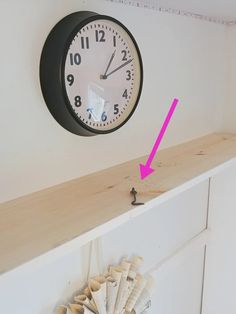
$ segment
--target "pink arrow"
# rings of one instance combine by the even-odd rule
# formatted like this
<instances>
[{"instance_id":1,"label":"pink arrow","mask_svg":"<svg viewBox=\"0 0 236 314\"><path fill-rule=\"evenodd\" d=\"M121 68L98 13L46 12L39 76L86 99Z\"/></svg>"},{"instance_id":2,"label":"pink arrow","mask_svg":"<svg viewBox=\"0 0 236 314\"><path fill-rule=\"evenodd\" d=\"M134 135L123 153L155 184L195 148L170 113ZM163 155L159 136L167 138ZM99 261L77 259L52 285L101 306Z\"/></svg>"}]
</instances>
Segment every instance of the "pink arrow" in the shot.
<instances>
[{"instance_id":1,"label":"pink arrow","mask_svg":"<svg viewBox=\"0 0 236 314\"><path fill-rule=\"evenodd\" d=\"M150 167L153 160L158 150L160 144L162 140L166 130L169 124L171 118L174 112L179 101L178 99L174 99L172 104L167 115L159 134L156 140L151 152L145 165L141 164L139 165L140 167L140 172L141 180L145 179L148 176L155 171L155 170Z\"/></svg>"}]
</instances>

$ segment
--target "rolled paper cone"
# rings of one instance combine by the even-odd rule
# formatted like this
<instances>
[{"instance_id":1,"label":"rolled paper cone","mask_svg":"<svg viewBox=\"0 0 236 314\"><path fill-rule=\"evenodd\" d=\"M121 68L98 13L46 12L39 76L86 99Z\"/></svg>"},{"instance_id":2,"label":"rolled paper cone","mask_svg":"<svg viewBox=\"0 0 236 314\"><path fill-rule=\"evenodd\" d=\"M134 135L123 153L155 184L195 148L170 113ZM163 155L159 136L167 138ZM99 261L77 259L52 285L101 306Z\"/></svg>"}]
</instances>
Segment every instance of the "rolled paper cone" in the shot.
<instances>
[{"instance_id":1,"label":"rolled paper cone","mask_svg":"<svg viewBox=\"0 0 236 314\"><path fill-rule=\"evenodd\" d=\"M131 264L128 275L127 279L129 283L128 288L127 297L128 295L127 300L129 298L136 283L136 277L139 271L141 265L143 261L143 258L138 256L137 256L133 258Z\"/></svg>"},{"instance_id":2,"label":"rolled paper cone","mask_svg":"<svg viewBox=\"0 0 236 314\"><path fill-rule=\"evenodd\" d=\"M138 256L137 256L132 259L131 264L128 275L128 279L132 279L133 280L135 279L137 274L139 271L141 265L143 261L143 258Z\"/></svg>"},{"instance_id":3,"label":"rolled paper cone","mask_svg":"<svg viewBox=\"0 0 236 314\"><path fill-rule=\"evenodd\" d=\"M121 263L122 273L118 292L117 297L114 314L117 314L121 312L122 308L123 299L125 298L125 294L127 293L127 277L131 266L131 262L129 262L125 259L123 259ZM129 296L127 296L126 301L128 297Z\"/></svg>"},{"instance_id":4,"label":"rolled paper cone","mask_svg":"<svg viewBox=\"0 0 236 314\"><path fill-rule=\"evenodd\" d=\"M91 304L92 310L95 312L93 313L98 313L98 311L96 307L96 305L93 299L92 300L92 295L90 290L89 287L87 287L83 290L83 294L87 296L90 301L90 306Z\"/></svg>"},{"instance_id":5,"label":"rolled paper cone","mask_svg":"<svg viewBox=\"0 0 236 314\"><path fill-rule=\"evenodd\" d=\"M136 256L132 259L131 264L130 270L136 273L138 273L140 269L141 265L143 262L143 258L139 256Z\"/></svg>"},{"instance_id":6,"label":"rolled paper cone","mask_svg":"<svg viewBox=\"0 0 236 314\"><path fill-rule=\"evenodd\" d=\"M84 314L84 309L82 305L78 304L69 304L69 306L71 310L72 314Z\"/></svg>"},{"instance_id":7,"label":"rolled paper cone","mask_svg":"<svg viewBox=\"0 0 236 314\"><path fill-rule=\"evenodd\" d=\"M143 309L133 309L131 313L134 314L132 313L137 314L143 314L148 313L149 310L151 306L151 299L150 297L146 304L143 304L145 305L141 308Z\"/></svg>"},{"instance_id":8,"label":"rolled paper cone","mask_svg":"<svg viewBox=\"0 0 236 314\"><path fill-rule=\"evenodd\" d=\"M63 305L62 305L58 307L56 311L56 314L67 314L67 307Z\"/></svg>"},{"instance_id":9,"label":"rolled paper cone","mask_svg":"<svg viewBox=\"0 0 236 314\"><path fill-rule=\"evenodd\" d=\"M89 300L87 296L83 294L81 295L79 295L74 297L74 301L80 304L84 304L85 302L89 302Z\"/></svg>"},{"instance_id":10,"label":"rolled paper cone","mask_svg":"<svg viewBox=\"0 0 236 314\"><path fill-rule=\"evenodd\" d=\"M117 281L118 286L120 285L120 281L122 276L123 270L124 269L118 266L114 267L113 265L110 269L111 277L115 280Z\"/></svg>"},{"instance_id":11,"label":"rolled paper cone","mask_svg":"<svg viewBox=\"0 0 236 314\"><path fill-rule=\"evenodd\" d=\"M114 296L115 300L115 305L116 303L118 293L121 280L123 272L123 268L119 266L114 267L114 266L110 268L111 276L116 280L117 284L117 286L116 295ZM111 313L114 314L114 313L115 312ZM115 311L115 308L114 309Z\"/></svg>"},{"instance_id":12,"label":"rolled paper cone","mask_svg":"<svg viewBox=\"0 0 236 314\"><path fill-rule=\"evenodd\" d=\"M89 309L89 308L84 305L84 314L94 314L94 312Z\"/></svg>"},{"instance_id":13,"label":"rolled paper cone","mask_svg":"<svg viewBox=\"0 0 236 314\"><path fill-rule=\"evenodd\" d=\"M154 278L150 276L148 276L147 279L147 283L143 290L142 294L141 295L137 301L134 307L134 312L138 314L143 313L148 303L149 302L150 302L152 294L153 294L155 282Z\"/></svg>"},{"instance_id":14,"label":"rolled paper cone","mask_svg":"<svg viewBox=\"0 0 236 314\"><path fill-rule=\"evenodd\" d=\"M136 278L136 273L133 273L129 272L129 274L127 278L126 286L126 290L124 299L122 301L123 308L124 308L134 288L137 281ZM133 279L132 277L133 274Z\"/></svg>"},{"instance_id":15,"label":"rolled paper cone","mask_svg":"<svg viewBox=\"0 0 236 314\"><path fill-rule=\"evenodd\" d=\"M129 271L129 270L131 266L131 261L129 261L125 258L123 259L122 259L121 263L121 267L127 271Z\"/></svg>"},{"instance_id":16,"label":"rolled paper cone","mask_svg":"<svg viewBox=\"0 0 236 314\"><path fill-rule=\"evenodd\" d=\"M70 304L70 309L71 307L72 314L93 314L93 312L89 310L86 306L78 304Z\"/></svg>"},{"instance_id":17,"label":"rolled paper cone","mask_svg":"<svg viewBox=\"0 0 236 314\"><path fill-rule=\"evenodd\" d=\"M74 301L78 303L79 304L83 305L90 310L91 313L97 313L97 312L96 308L92 305L89 299L86 295L79 295L74 297Z\"/></svg>"},{"instance_id":18,"label":"rolled paper cone","mask_svg":"<svg viewBox=\"0 0 236 314\"><path fill-rule=\"evenodd\" d=\"M107 278L107 314L113 314L114 312L115 305L117 293L119 287L117 281L115 279L110 276L110 277Z\"/></svg>"},{"instance_id":19,"label":"rolled paper cone","mask_svg":"<svg viewBox=\"0 0 236 314\"><path fill-rule=\"evenodd\" d=\"M97 306L96 308L95 300L94 302L93 297L90 301L91 306L94 312L94 313L99 314L98 311Z\"/></svg>"},{"instance_id":20,"label":"rolled paper cone","mask_svg":"<svg viewBox=\"0 0 236 314\"><path fill-rule=\"evenodd\" d=\"M138 299L142 293L145 286L146 286L147 280L140 275L137 276L137 281L134 287L132 293L131 291L130 297L129 297L127 302L125 308L126 311L131 312L133 309Z\"/></svg>"},{"instance_id":21,"label":"rolled paper cone","mask_svg":"<svg viewBox=\"0 0 236 314\"><path fill-rule=\"evenodd\" d=\"M95 276L97 277L92 278L96 281L100 283L101 287L101 291L103 296L105 307L106 309L107 303L107 282L105 277L103 276Z\"/></svg>"},{"instance_id":22,"label":"rolled paper cone","mask_svg":"<svg viewBox=\"0 0 236 314\"><path fill-rule=\"evenodd\" d=\"M119 313L119 314L125 311L124 310L124 309L127 301L132 291L134 284L131 284L130 286L130 282L127 280L126 280L123 285L122 290L120 297L119 304L117 309L117 313Z\"/></svg>"},{"instance_id":23,"label":"rolled paper cone","mask_svg":"<svg viewBox=\"0 0 236 314\"><path fill-rule=\"evenodd\" d=\"M143 257L139 256L136 256L132 259L132 263L136 265L138 267L140 267L143 262Z\"/></svg>"},{"instance_id":24,"label":"rolled paper cone","mask_svg":"<svg viewBox=\"0 0 236 314\"><path fill-rule=\"evenodd\" d=\"M83 294L87 296L90 301L92 299L92 297L89 287L86 287L83 292Z\"/></svg>"},{"instance_id":25,"label":"rolled paper cone","mask_svg":"<svg viewBox=\"0 0 236 314\"><path fill-rule=\"evenodd\" d=\"M99 314L106 314L106 306L104 302L104 296L102 290L101 284L99 282L92 279L90 279L89 282L89 288L91 292L93 300L94 300L97 309Z\"/></svg>"},{"instance_id":26,"label":"rolled paper cone","mask_svg":"<svg viewBox=\"0 0 236 314\"><path fill-rule=\"evenodd\" d=\"M106 278L108 278L110 276L110 272L107 270L104 274L103 276Z\"/></svg>"},{"instance_id":27,"label":"rolled paper cone","mask_svg":"<svg viewBox=\"0 0 236 314\"><path fill-rule=\"evenodd\" d=\"M122 290L122 285L126 282L129 272L131 266L131 262L130 262L125 259L123 259L120 266L123 269L121 281L120 286L121 284L121 288ZM120 291L120 288L119 289Z\"/></svg>"},{"instance_id":28,"label":"rolled paper cone","mask_svg":"<svg viewBox=\"0 0 236 314\"><path fill-rule=\"evenodd\" d=\"M87 314L94 314L94 312L93 312L88 308L85 306L84 307L84 312L82 313Z\"/></svg>"}]
</instances>

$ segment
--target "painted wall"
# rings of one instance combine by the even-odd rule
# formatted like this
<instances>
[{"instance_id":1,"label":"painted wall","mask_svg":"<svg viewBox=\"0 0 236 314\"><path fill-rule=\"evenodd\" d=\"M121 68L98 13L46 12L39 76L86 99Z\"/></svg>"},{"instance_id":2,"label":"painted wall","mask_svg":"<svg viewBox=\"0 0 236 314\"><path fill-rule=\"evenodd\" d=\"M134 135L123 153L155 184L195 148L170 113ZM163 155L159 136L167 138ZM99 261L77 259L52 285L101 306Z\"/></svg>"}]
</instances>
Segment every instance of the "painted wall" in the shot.
<instances>
[{"instance_id":1,"label":"painted wall","mask_svg":"<svg viewBox=\"0 0 236 314\"><path fill-rule=\"evenodd\" d=\"M160 128L173 97L178 97L181 103L175 115L162 147L171 145L221 129L225 96L226 55L224 26L183 17L111 3L106 1L91 0L83 1L73 0L65 1L61 0L53 1L12 0L0 2L0 35L2 42L0 53L1 66L0 79L1 106L0 125L0 203L4 201L117 164L148 153ZM42 46L49 31L62 17L74 11L86 9L114 16L126 25L134 35L141 49L145 72L143 93L137 110L130 121L122 128L113 134L88 138L79 137L71 134L58 125L49 113L42 97L39 84L38 69Z\"/></svg>"},{"instance_id":2,"label":"painted wall","mask_svg":"<svg viewBox=\"0 0 236 314\"><path fill-rule=\"evenodd\" d=\"M236 27L234 26L232 27L228 27L227 30L227 47L228 45L227 54L227 69L228 67L227 74L227 96L226 101L227 105L224 108L224 129L229 132L236 132L236 88L235 90L236 82L236 74L235 76L236 70Z\"/></svg>"}]
</instances>

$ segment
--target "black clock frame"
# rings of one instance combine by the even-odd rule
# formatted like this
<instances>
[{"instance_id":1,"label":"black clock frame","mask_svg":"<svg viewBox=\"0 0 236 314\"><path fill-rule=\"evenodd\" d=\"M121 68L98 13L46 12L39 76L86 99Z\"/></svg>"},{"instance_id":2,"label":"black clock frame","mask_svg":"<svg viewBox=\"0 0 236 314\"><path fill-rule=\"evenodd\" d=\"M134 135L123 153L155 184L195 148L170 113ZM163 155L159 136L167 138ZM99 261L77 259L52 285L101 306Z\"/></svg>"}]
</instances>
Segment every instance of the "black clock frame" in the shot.
<instances>
[{"instance_id":1,"label":"black clock frame","mask_svg":"<svg viewBox=\"0 0 236 314\"><path fill-rule=\"evenodd\" d=\"M65 17L56 24L48 35L43 48L40 61L40 81L42 93L47 106L52 115L60 125L69 131L77 135L90 136L110 133L122 127L130 118L133 114L138 104L141 94L143 82L143 65L141 55L137 44L133 36L125 26L117 20L112 17L98 14L94 12L86 11L82 11L78 12L75 12ZM97 130L90 127L78 118L72 108L66 92L64 73L66 58L69 47L72 41L79 30L89 23L99 19L106 19L114 22L123 28L127 33L133 42L138 55L140 66L140 83L138 95L134 107L128 116L121 124L114 128L109 130Z\"/></svg>"}]
</instances>

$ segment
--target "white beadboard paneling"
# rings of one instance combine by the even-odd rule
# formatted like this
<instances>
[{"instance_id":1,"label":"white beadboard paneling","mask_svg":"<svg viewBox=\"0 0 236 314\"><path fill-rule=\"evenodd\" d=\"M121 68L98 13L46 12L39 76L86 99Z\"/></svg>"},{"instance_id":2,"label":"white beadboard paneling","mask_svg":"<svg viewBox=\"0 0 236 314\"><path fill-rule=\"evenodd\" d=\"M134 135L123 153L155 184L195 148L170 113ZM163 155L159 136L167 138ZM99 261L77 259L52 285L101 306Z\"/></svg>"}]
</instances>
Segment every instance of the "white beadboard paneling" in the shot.
<instances>
[{"instance_id":1,"label":"white beadboard paneling","mask_svg":"<svg viewBox=\"0 0 236 314\"><path fill-rule=\"evenodd\" d=\"M202 286L204 263L204 248L200 247L190 255L188 252L184 252L180 258L175 258L175 263L172 264L172 268L168 268L164 269L160 272L156 272L154 277L156 282L155 292L152 299L152 306L150 314L154 314L158 313L165 314L199 314L201 310Z\"/></svg>"},{"instance_id":2,"label":"white beadboard paneling","mask_svg":"<svg viewBox=\"0 0 236 314\"><path fill-rule=\"evenodd\" d=\"M93 257L98 258L91 265L90 274L95 274L95 269L106 269L109 264L113 263L117 264L123 255L137 254L143 256L145 261L143 271L148 271L169 255L173 254L175 250L181 247L192 238L204 230L206 223L208 180L207 180L185 191L166 202L154 208L142 215L136 217L131 221L106 234L97 241L100 246L100 254L94 252ZM30 264L16 270L8 273L0 277L0 306L1 310L7 309L14 295L14 302L11 306L11 311L21 314L52 314L56 304L67 302L69 297L85 283L89 270L90 265L89 260L89 248L90 244L88 244L80 249L75 246L69 250L65 249L64 254L50 259L45 258L43 263ZM193 241L194 248L198 245L202 247L203 238L198 241ZM190 241L188 247L192 246Z\"/></svg>"},{"instance_id":3,"label":"white beadboard paneling","mask_svg":"<svg viewBox=\"0 0 236 314\"><path fill-rule=\"evenodd\" d=\"M137 217L107 234L102 237L104 265L112 264L122 257L131 253L143 256L145 259L143 270L146 271L152 267L186 242L198 234L206 228L208 191L208 181L205 181L200 184L180 194L169 201L162 204L143 215Z\"/></svg>"},{"instance_id":4,"label":"white beadboard paneling","mask_svg":"<svg viewBox=\"0 0 236 314\"><path fill-rule=\"evenodd\" d=\"M236 243L235 245L236 234L236 164L230 168L212 178L211 183L211 198L209 212L209 227L211 231L211 235L207 253L206 274L204 305L204 309L203 314L221 314L223 313L232 314L236 313L236 300L235 296L236 274Z\"/></svg>"},{"instance_id":5,"label":"white beadboard paneling","mask_svg":"<svg viewBox=\"0 0 236 314\"><path fill-rule=\"evenodd\" d=\"M11 273L6 277L1 278L0 285L0 304L1 310L8 313L9 303L11 312L15 312L21 314L50 314L54 313L55 305L67 303L73 294L84 285L89 269L89 251L90 243L88 245L72 253L66 255L60 259L36 268L35 271L30 270L16 273ZM197 237L163 263L162 265L150 270L156 281L156 285L153 300L152 314L156 314L156 308L162 307L167 304L170 296L174 296L175 302L178 302L179 309L188 308L192 308L199 303L199 292L202 275L202 258L198 256L201 255L208 237L207 231ZM181 286L182 297L189 297L192 303L192 307L189 307L189 302L185 306L182 299L178 300L180 294L176 287ZM192 293L191 296L187 295L191 288ZM172 314L182 314L182 312L173 312ZM94 251L93 257L97 256ZM14 296L14 302L11 301ZM92 269L91 275L94 274ZM114 262L118 263L118 259ZM193 273L192 269L196 270Z\"/></svg>"},{"instance_id":6,"label":"white beadboard paneling","mask_svg":"<svg viewBox=\"0 0 236 314\"><path fill-rule=\"evenodd\" d=\"M55 263L48 263L36 268L34 272L30 269L21 272L13 273L6 277L1 278L0 285L0 305L1 311L6 313L31 314L53 314L56 304L66 303L75 291L76 291L84 284L87 268L88 267L83 265L88 262L86 254L82 255L85 251L82 249L77 251L75 251L71 254L67 254Z\"/></svg>"}]
</instances>

